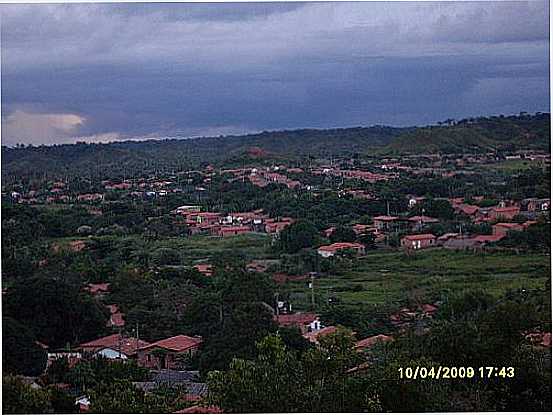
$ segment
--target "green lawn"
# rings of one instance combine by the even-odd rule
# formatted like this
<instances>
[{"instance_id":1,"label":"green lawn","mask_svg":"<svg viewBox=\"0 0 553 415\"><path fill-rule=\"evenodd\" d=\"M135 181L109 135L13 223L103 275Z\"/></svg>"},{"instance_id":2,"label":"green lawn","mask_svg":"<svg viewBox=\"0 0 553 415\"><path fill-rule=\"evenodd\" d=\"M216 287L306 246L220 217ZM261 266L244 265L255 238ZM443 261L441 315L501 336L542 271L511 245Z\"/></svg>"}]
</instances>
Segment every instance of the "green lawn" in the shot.
<instances>
[{"instance_id":1,"label":"green lawn","mask_svg":"<svg viewBox=\"0 0 553 415\"><path fill-rule=\"evenodd\" d=\"M202 235L198 235L189 237L177 237L148 241L144 240L141 236L135 235L124 236L115 238L117 244L134 244L137 248L141 246L151 252L164 248L168 248L177 250L181 258L181 265L190 265L197 261L235 253L243 254L248 260L255 259L270 259L275 258L274 250L271 249L271 236L259 233L250 233L246 234L222 238ZM62 247L67 247L71 241L89 239L86 237L68 237L64 238L52 238L48 240L51 243L55 243Z\"/></svg>"},{"instance_id":2,"label":"green lawn","mask_svg":"<svg viewBox=\"0 0 553 415\"><path fill-rule=\"evenodd\" d=\"M329 295L334 295L343 303L359 303L378 304L399 302L411 296L429 300L437 299L448 293L471 289L481 289L495 296L499 296L510 289L543 287L550 274L549 256L538 254L517 255L508 253L498 253L478 254L440 249L419 252L409 257L402 252L382 253L373 253L356 261L354 267L337 275L329 275L315 280L315 290L318 306L323 305ZM308 309L311 298L307 282L289 282L286 287L290 292L296 309Z\"/></svg>"},{"instance_id":3,"label":"green lawn","mask_svg":"<svg viewBox=\"0 0 553 415\"><path fill-rule=\"evenodd\" d=\"M525 159L517 159L513 160L504 160L494 164L488 165L483 166L484 169L492 170L504 173L513 173L518 171L525 170L529 169L533 167L540 167L543 165L541 161L533 161Z\"/></svg>"},{"instance_id":4,"label":"green lawn","mask_svg":"<svg viewBox=\"0 0 553 415\"><path fill-rule=\"evenodd\" d=\"M222 237L201 236L199 235L190 237L165 239L155 243L154 249L161 248L172 248L180 251L184 263L189 263L201 259L211 258L236 252L246 256L249 259L266 259L273 258L275 254L271 254L271 236L264 234L251 233L247 234L221 238Z\"/></svg>"}]
</instances>

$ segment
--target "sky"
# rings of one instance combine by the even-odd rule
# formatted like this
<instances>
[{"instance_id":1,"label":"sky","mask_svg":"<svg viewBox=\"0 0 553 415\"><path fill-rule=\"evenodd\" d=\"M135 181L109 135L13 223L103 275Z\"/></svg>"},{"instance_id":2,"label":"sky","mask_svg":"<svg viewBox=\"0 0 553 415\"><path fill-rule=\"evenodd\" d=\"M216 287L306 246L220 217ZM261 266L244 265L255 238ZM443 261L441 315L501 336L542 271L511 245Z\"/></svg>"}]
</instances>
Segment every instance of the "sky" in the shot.
<instances>
[{"instance_id":1,"label":"sky","mask_svg":"<svg viewBox=\"0 0 553 415\"><path fill-rule=\"evenodd\" d=\"M126 139L231 135L282 129L386 125L401 126L424 125L451 118L538 111L549 112L549 1L523 2L390 2L260 3L6 4L0 5L1 53L2 145L72 143L77 141L104 142Z\"/></svg>"}]
</instances>

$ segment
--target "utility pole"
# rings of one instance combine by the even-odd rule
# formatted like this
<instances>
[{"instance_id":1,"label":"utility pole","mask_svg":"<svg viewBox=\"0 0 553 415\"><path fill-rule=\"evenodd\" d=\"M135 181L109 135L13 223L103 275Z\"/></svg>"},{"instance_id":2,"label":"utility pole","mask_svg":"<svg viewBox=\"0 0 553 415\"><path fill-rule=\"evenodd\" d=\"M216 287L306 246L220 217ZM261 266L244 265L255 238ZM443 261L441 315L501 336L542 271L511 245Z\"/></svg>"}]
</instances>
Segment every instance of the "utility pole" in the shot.
<instances>
[{"instance_id":1,"label":"utility pole","mask_svg":"<svg viewBox=\"0 0 553 415\"><path fill-rule=\"evenodd\" d=\"M275 294L275 306L276 314L278 317L279 313L279 307L278 300L279 294L277 291Z\"/></svg>"},{"instance_id":2,"label":"utility pole","mask_svg":"<svg viewBox=\"0 0 553 415\"><path fill-rule=\"evenodd\" d=\"M310 288L311 290L311 303L314 310L315 305L315 301L314 284L314 276L312 273L311 278Z\"/></svg>"},{"instance_id":3,"label":"utility pole","mask_svg":"<svg viewBox=\"0 0 553 415\"><path fill-rule=\"evenodd\" d=\"M139 344L139 325L137 321L136 326L136 352L138 352Z\"/></svg>"}]
</instances>

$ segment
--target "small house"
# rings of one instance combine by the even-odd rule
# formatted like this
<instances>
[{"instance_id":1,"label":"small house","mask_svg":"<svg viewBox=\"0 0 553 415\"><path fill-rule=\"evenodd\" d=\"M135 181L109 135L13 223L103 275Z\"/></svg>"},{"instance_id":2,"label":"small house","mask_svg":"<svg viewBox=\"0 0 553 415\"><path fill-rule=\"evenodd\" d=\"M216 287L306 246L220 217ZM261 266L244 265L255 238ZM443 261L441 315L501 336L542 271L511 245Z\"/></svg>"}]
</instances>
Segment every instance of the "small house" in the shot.
<instances>
[{"instance_id":1,"label":"small house","mask_svg":"<svg viewBox=\"0 0 553 415\"><path fill-rule=\"evenodd\" d=\"M335 255L340 251L349 250L353 250L357 255L361 255L365 254L365 246L361 244L357 243L345 242L335 243L328 245L322 246L318 248L317 253L321 256L325 258L331 257Z\"/></svg>"},{"instance_id":2,"label":"small house","mask_svg":"<svg viewBox=\"0 0 553 415\"><path fill-rule=\"evenodd\" d=\"M432 234L419 234L417 235L410 235L406 236L401 239L401 246L407 249L422 249L431 247L436 246L436 237Z\"/></svg>"},{"instance_id":3,"label":"small house","mask_svg":"<svg viewBox=\"0 0 553 415\"><path fill-rule=\"evenodd\" d=\"M194 355L202 342L201 337L192 337L184 335L178 335L173 337L161 340L143 347L138 350L138 356L139 364L145 367L155 369L176 369L180 367L182 359Z\"/></svg>"}]
</instances>

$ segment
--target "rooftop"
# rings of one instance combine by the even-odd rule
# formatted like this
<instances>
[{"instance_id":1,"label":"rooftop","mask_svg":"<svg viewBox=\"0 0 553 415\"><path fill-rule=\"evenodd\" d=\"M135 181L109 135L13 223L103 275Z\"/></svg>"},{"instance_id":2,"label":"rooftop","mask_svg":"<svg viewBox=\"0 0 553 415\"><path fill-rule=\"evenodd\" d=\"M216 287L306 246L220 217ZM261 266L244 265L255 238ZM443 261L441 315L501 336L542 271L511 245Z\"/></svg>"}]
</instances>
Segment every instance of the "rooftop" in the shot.
<instances>
[{"instance_id":1,"label":"rooftop","mask_svg":"<svg viewBox=\"0 0 553 415\"><path fill-rule=\"evenodd\" d=\"M192 337L184 335L179 335L172 337L158 341L140 348L143 349L147 349L157 347L177 352L181 352L198 346L200 345L202 341L200 337Z\"/></svg>"}]
</instances>

